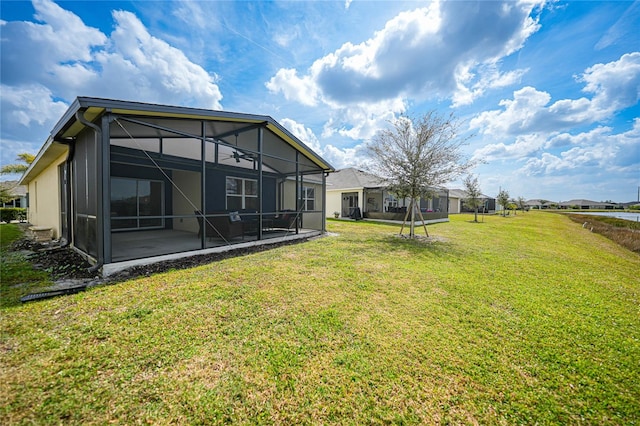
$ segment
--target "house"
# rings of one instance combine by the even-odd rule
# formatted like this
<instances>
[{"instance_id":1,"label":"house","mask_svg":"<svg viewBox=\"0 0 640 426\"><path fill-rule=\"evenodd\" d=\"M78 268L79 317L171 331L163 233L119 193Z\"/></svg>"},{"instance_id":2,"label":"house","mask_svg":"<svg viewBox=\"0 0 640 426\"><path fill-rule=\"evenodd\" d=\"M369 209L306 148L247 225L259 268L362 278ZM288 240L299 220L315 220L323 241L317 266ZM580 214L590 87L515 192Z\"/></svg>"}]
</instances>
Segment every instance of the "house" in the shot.
<instances>
[{"instance_id":1,"label":"house","mask_svg":"<svg viewBox=\"0 0 640 426\"><path fill-rule=\"evenodd\" d=\"M536 209L540 210L545 209L554 209L558 206L557 202L540 199L532 199L525 201L524 205L526 209L532 209L530 210Z\"/></svg>"},{"instance_id":2,"label":"house","mask_svg":"<svg viewBox=\"0 0 640 426\"><path fill-rule=\"evenodd\" d=\"M564 202L557 203L560 209L615 209L619 207L616 203L606 202L598 202L590 200L580 199L575 199Z\"/></svg>"},{"instance_id":3,"label":"house","mask_svg":"<svg viewBox=\"0 0 640 426\"><path fill-rule=\"evenodd\" d=\"M22 178L21 184L28 186L28 220L33 225L51 228L54 237L66 242L83 255L106 275L120 269L138 264L202 253L239 244L259 243L319 234L325 231L325 207L324 192L326 175L333 167L269 116L84 97L78 97L53 128L49 137Z\"/></svg>"},{"instance_id":4,"label":"house","mask_svg":"<svg viewBox=\"0 0 640 426\"><path fill-rule=\"evenodd\" d=\"M352 217L356 209L360 211L363 218L370 219L403 221L406 214L406 210L409 205L410 199L399 199L390 192L380 178L364 171L353 168L345 168L330 174L327 178L326 183L327 215L331 216L338 211L338 216L345 218ZM420 199L420 207L425 220L429 222L448 221L448 214L447 201L448 193L447 189L436 189L432 199Z\"/></svg>"},{"instance_id":5,"label":"house","mask_svg":"<svg viewBox=\"0 0 640 426\"><path fill-rule=\"evenodd\" d=\"M12 198L11 200L8 200L2 203L0 207L9 208L25 208L27 205L27 201L26 197L27 191L26 186L18 184L18 181L12 180L0 182L0 188L5 189Z\"/></svg>"},{"instance_id":6,"label":"house","mask_svg":"<svg viewBox=\"0 0 640 426\"><path fill-rule=\"evenodd\" d=\"M449 214L455 214L465 212L473 212L476 210L468 208L465 204L465 199L469 197L466 191L459 189L449 189ZM496 209L496 199L483 194L480 198L483 204L479 209L479 212L494 212Z\"/></svg>"}]
</instances>

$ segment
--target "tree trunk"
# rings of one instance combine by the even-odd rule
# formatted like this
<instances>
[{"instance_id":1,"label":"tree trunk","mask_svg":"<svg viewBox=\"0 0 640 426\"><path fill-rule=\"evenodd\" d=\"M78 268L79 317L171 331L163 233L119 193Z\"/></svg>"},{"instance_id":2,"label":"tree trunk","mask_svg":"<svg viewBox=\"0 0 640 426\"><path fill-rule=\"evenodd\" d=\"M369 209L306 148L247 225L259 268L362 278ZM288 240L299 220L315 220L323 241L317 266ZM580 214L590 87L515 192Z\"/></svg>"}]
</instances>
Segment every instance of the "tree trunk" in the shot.
<instances>
[{"instance_id":1,"label":"tree trunk","mask_svg":"<svg viewBox=\"0 0 640 426\"><path fill-rule=\"evenodd\" d=\"M478 223L476 222L478 222L477 218L478 212L478 208L476 207L475 209L474 222Z\"/></svg>"},{"instance_id":2,"label":"tree trunk","mask_svg":"<svg viewBox=\"0 0 640 426\"><path fill-rule=\"evenodd\" d=\"M413 238L415 237L415 202L413 198L412 197L410 204L411 213L410 222L411 220L410 227L410 237Z\"/></svg>"}]
</instances>

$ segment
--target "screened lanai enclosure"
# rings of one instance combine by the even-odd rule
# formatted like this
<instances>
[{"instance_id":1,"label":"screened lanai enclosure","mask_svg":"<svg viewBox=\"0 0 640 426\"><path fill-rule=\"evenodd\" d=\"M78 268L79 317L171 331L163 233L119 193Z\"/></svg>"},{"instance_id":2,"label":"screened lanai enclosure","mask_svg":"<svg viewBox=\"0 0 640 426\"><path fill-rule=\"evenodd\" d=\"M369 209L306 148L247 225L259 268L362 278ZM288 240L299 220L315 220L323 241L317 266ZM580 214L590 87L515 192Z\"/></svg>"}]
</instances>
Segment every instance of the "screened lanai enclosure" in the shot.
<instances>
[{"instance_id":1,"label":"screened lanai enclosure","mask_svg":"<svg viewBox=\"0 0 640 426\"><path fill-rule=\"evenodd\" d=\"M54 130L50 144L67 146L67 157L58 166L60 190L60 236L96 262L104 264L272 239L282 239L303 234L323 232L325 228L324 211L325 177L332 167L270 117L197 109L90 98L78 98Z\"/></svg>"}]
</instances>

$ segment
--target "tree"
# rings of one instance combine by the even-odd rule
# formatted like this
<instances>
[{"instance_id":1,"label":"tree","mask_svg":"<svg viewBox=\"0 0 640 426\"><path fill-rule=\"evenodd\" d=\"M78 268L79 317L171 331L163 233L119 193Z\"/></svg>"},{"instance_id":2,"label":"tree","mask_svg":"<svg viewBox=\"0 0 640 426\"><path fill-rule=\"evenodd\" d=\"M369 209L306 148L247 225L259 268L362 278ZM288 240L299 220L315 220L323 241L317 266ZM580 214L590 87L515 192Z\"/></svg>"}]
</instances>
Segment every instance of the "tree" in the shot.
<instances>
[{"instance_id":1,"label":"tree","mask_svg":"<svg viewBox=\"0 0 640 426\"><path fill-rule=\"evenodd\" d=\"M370 160L368 167L371 172L380 177L392 193L403 195L411 199L407 215L411 214L410 238L415 237L414 226L416 209L421 217L418 206L421 198L430 198L434 188L441 186L469 170L475 164L464 158L460 150L468 138L458 137L461 123L451 115L444 117L434 111L430 111L420 118L400 117L392 122L390 128L378 132L367 147Z\"/></svg>"},{"instance_id":2,"label":"tree","mask_svg":"<svg viewBox=\"0 0 640 426\"><path fill-rule=\"evenodd\" d=\"M35 155L28 153L21 153L17 156L16 160L20 161L24 164L11 164L5 165L0 168L0 174L21 174L25 172L28 168L31 163L35 160Z\"/></svg>"},{"instance_id":3,"label":"tree","mask_svg":"<svg viewBox=\"0 0 640 426\"><path fill-rule=\"evenodd\" d=\"M482 196L480 188L477 177L475 177L472 175L468 175L463 182L465 191L468 196L464 200L464 204L468 207L474 210L474 222L478 222L477 216L478 214L478 209L483 203Z\"/></svg>"},{"instance_id":4,"label":"tree","mask_svg":"<svg viewBox=\"0 0 640 426\"><path fill-rule=\"evenodd\" d=\"M503 216L506 216L506 211L508 207L509 203L509 195L508 191L504 190L501 189L499 193L496 198L499 205L502 206L503 210Z\"/></svg>"},{"instance_id":5,"label":"tree","mask_svg":"<svg viewBox=\"0 0 640 426\"><path fill-rule=\"evenodd\" d=\"M15 197L11 194L9 189L3 186L1 187L0 188L0 203L7 203L14 199Z\"/></svg>"},{"instance_id":6,"label":"tree","mask_svg":"<svg viewBox=\"0 0 640 426\"><path fill-rule=\"evenodd\" d=\"M518 206L523 212L524 214L526 206L524 198L521 196L519 196L516 201Z\"/></svg>"}]
</instances>

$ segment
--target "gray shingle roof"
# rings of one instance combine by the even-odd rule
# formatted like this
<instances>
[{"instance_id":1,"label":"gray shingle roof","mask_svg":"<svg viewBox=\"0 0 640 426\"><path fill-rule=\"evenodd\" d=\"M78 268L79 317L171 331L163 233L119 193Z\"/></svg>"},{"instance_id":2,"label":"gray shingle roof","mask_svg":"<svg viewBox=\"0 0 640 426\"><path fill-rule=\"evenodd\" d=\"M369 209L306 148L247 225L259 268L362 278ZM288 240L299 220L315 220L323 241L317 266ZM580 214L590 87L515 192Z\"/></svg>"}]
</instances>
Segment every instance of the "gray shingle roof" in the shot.
<instances>
[{"instance_id":1,"label":"gray shingle roof","mask_svg":"<svg viewBox=\"0 0 640 426\"><path fill-rule=\"evenodd\" d=\"M329 174L327 178L327 190L353 188L375 188L384 186L384 184L380 178L364 171L353 168L348 168L344 169L341 169Z\"/></svg>"}]
</instances>

